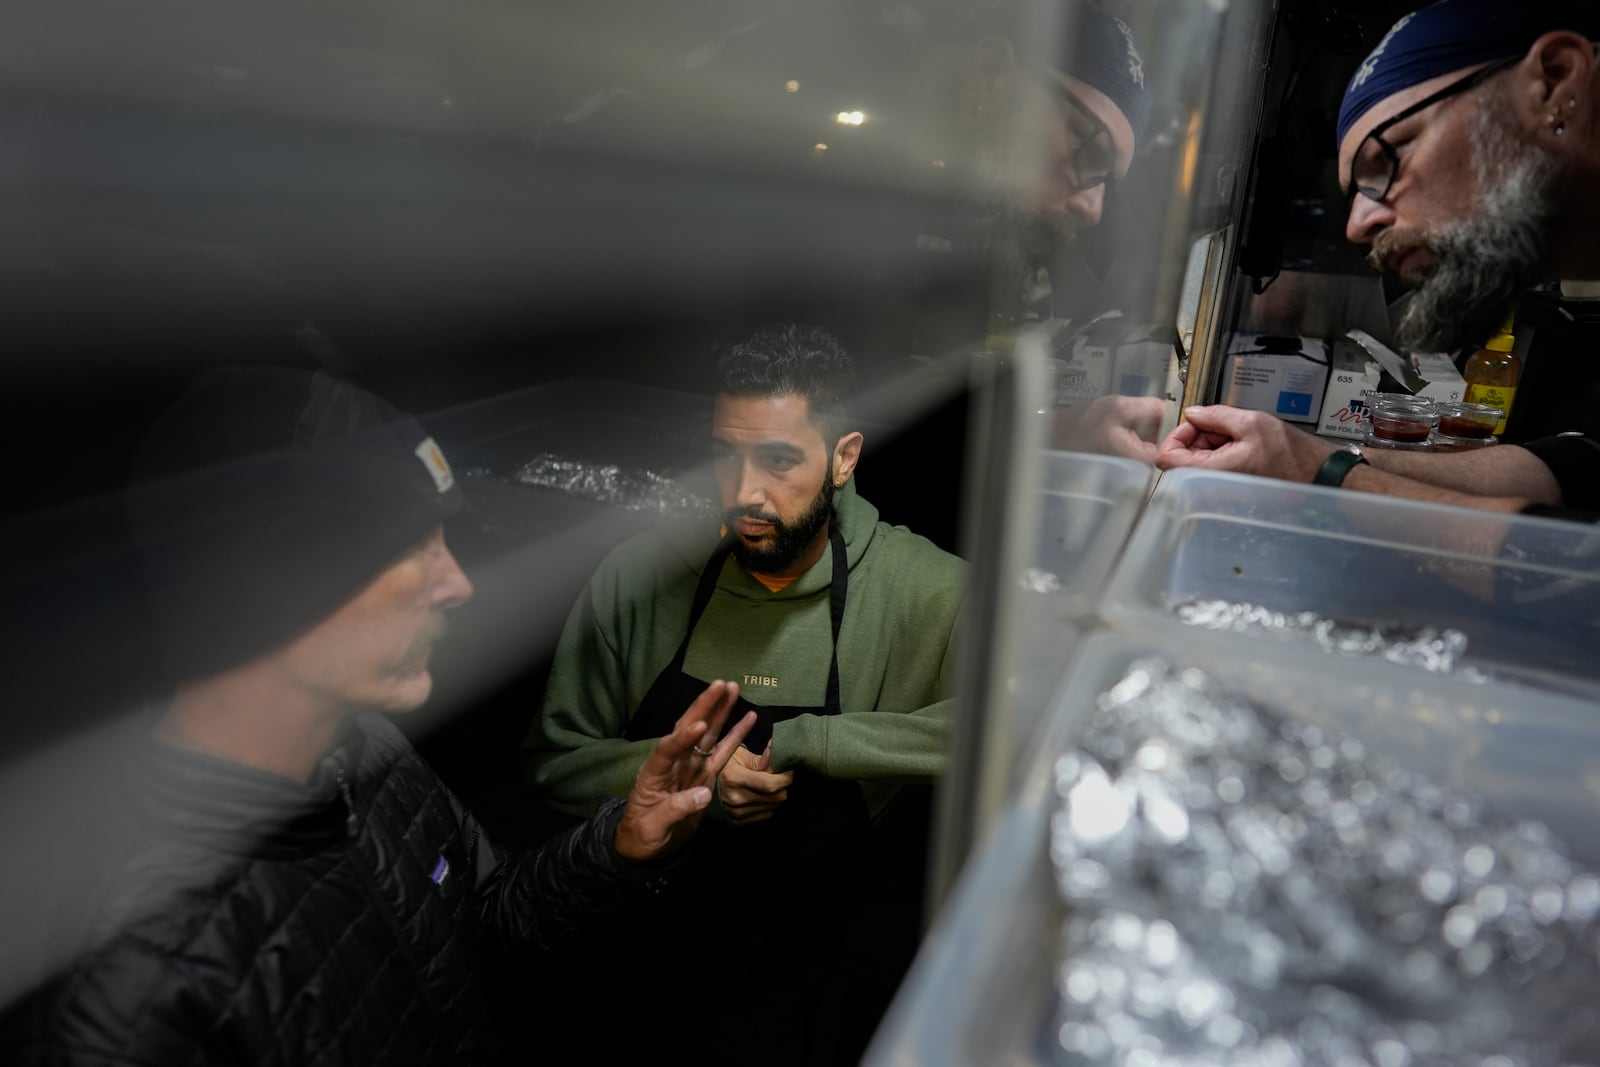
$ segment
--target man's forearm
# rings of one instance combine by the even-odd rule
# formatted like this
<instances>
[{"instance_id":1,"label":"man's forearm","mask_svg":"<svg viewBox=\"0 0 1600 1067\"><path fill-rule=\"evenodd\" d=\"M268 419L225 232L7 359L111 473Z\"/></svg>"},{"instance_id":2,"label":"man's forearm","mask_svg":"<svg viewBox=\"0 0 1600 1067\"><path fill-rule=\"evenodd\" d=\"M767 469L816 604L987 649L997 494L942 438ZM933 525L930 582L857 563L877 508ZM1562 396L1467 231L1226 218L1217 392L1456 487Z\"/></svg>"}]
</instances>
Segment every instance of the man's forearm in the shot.
<instances>
[{"instance_id":1,"label":"man's forearm","mask_svg":"<svg viewBox=\"0 0 1600 1067\"><path fill-rule=\"evenodd\" d=\"M1363 466L1352 468L1342 484L1344 489L1434 503L1505 513L1517 513L1538 500L1524 496L1482 495L1407 477L1376 466Z\"/></svg>"},{"instance_id":2,"label":"man's forearm","mask_svg":"<svg viewBox=\"0 0 1600 1067\"><path fill-rule=\"evenodd\" d=\"M786 770L799 765L830 777L907 782L931 779L943 772L950 701L944 701L910 712L862 712L833 715L804 715L773 725L773 767Z\"/></svg>"},{"instance_id":3,"label":"man's forearm","mask_svg":"<svg viewBox=\"0 0 1600 1067\"><path fill-rule=\"evenodd\" d=\"M1538 504L1556 505L1562 503L1561 491L1550 469L1529 451L1518 446L1502 445L1461 453L1414 452L1373 448L1364 452L1375 471L1356 469L1345 483L1351 488L1437 502L1504 510L1508 509L1484 504L1481 500L1521 501L1521 505ZM1420 491L1398 491L1404 486L1373 477L1379 473L1447 492L1444 496L1423 495ZM1371 488L1358 483L1372 480Z\"/></svg>"}]
</instances>

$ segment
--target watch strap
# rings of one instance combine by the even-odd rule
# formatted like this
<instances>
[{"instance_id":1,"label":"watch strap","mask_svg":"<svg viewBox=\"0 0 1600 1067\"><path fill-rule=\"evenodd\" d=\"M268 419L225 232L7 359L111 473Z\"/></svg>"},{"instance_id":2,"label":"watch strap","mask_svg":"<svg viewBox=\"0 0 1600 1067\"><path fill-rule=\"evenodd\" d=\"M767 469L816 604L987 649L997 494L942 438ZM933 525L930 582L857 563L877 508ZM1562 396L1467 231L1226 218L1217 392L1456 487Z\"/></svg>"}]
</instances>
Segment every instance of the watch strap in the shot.
<instances>
[{"instance_id":1,"label":"watch strap","mask_svg":"<svg viewBox=\"0 0 1600 1067\"><path fill-rule=\"evenodd\" d=\"M1313 484L1338 488L1355 466L1369 463L1366 459L1358 453L1344 449L1339 449L1328 456L1319 469L1313 480Z\"/></svg>"}]
</instances>

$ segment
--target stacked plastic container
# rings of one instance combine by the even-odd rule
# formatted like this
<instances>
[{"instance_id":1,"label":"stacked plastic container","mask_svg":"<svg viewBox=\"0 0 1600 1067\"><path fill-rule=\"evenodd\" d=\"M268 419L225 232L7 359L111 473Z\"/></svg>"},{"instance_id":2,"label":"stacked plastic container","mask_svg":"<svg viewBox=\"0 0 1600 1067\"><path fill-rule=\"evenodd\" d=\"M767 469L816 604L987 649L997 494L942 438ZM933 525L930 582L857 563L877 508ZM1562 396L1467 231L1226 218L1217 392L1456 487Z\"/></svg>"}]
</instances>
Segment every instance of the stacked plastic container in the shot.
<instances>
[{"instance_id":1,"label":"stacked plastic container","mask_svg":"<svg viewBox=\"0 0 1600 1067\"><path fill-rule=\"evenodd\" d=\"M1080 637L1095 626L1099 601L1149 494L1154 475L1151 467L1131 460L1090 454L1051 452L1046 455L1034 568L1022 580L1027 591L1022 602L1024 647L1019 651L1014 723L1009 735L1017 742L1019 762L1037 748L1035 736L1049 706L1050 697L1071 658Z\"/></svg>"},{"instance_id":2,"label":"stacked plastic container","mask_svg":"<svg viewBox=\"0 0 1600 1067\"><path fill-rule=\"evenodd\" d=\"M1581 862L1600 869L1600 837L1592 817L1600 801L1600 560L1600 530L1577 524L1490 514L1226 474L1179 472L1163 477L1093 613L1098 629L1077 641L1077 654L1056 692L1015 799L966 870L866 1061L875 1064L1030 1063L1048 1061L1056 944L1063 916L1048 855L1053 760L1072 745L1076 726L1133 660L1152 655L1204 670L1228 688L1282 712L1359 739L1372 751L1457 789L1480 796L1502 815L1544 820ZM1464 661L1474 676L1326 652L1294 630L1252 635L1196 629L1179 621L1175 609L1188 602L1213 599L1256 605L1277 612L1457 629L1468 637Z\"/></svg>"},{"instance_id":3,"label":"stacked plastic container","mask_svg":"<svg viewBox=\"0 0 1600 1067\"><path fill-rule=\"evenodd\" d=\"M1466 661L1502 682L1600 697L1600 554L1600 529L1584 524L1512 517L1234 475L1188 471L1165 476L1115 573L1100 613L1107 624L1123 631L1155 635L1174 653L1195 633L1174 614L1186 602L1209 599L1251 603L1274 611L1460 630L1467 638ZM1365 669L1365 659L1325 664L1341 678ZM1277 654L1244 642L1236 654L1252 660Z\"/></svg>"}]
</instances>

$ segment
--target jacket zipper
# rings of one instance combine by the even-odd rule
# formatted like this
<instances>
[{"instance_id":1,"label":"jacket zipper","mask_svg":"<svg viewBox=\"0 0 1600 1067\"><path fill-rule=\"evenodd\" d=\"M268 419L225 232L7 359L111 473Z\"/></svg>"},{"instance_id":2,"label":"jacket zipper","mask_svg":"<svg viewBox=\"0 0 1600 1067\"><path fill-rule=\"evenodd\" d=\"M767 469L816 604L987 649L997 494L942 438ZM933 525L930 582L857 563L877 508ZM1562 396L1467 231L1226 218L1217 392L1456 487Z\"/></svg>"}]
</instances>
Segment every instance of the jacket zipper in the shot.
<instances>
[{"instance_id":1,"label":"jacket zipper","mask_svg":"<svg viewBox=\"0 0 1600 1067\"><path fill-rule=\"evenodd\" d=\"M351 847L352 860L364 895L383 918L414 973L425 1004L436 1020L443 1021L443 1014L428 986L425 973L397 917L383 896L365 862L358 845L359 824L353 797L342 762L336 756L334 762L336 780L347 807L346 827Z\"/></svg>"},{"instance_id":2,"label":"jacket zipper","mask_svg":"<svg viewBox=\"0 0 1600 1067\"><path fill-rule=\"evenodd\" d=\"M346 821L347 836L353 841L357 838L358 822L352 793L348 784L342 763L335 761L335 772L336 780L347 808Z\"/></svg>"}]
</instances>

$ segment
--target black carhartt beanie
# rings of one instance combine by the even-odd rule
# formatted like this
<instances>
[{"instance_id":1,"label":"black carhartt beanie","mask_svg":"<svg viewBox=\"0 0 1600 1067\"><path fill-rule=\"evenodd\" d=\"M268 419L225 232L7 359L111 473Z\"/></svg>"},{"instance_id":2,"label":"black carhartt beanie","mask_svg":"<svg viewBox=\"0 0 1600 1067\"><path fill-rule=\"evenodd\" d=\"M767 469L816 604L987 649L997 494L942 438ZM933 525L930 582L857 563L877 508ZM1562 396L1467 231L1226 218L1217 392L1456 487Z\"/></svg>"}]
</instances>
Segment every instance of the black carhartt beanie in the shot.
<instances>
[{"instance_id":1,"label":"black carhartt beanie","mask_svg":"<svg viewBox=\"0 0 1600 1067\"><path fill-rule=\"evenodd\" d=\"M207 372L158 420L135 462L129 505L167 668L174 680L195 679L235 667L281 647L328 617L460 507L460 494L445 458L420 424L364 390L323 374L284 368L231 368Z\"/></svg>"}]
</instances>

